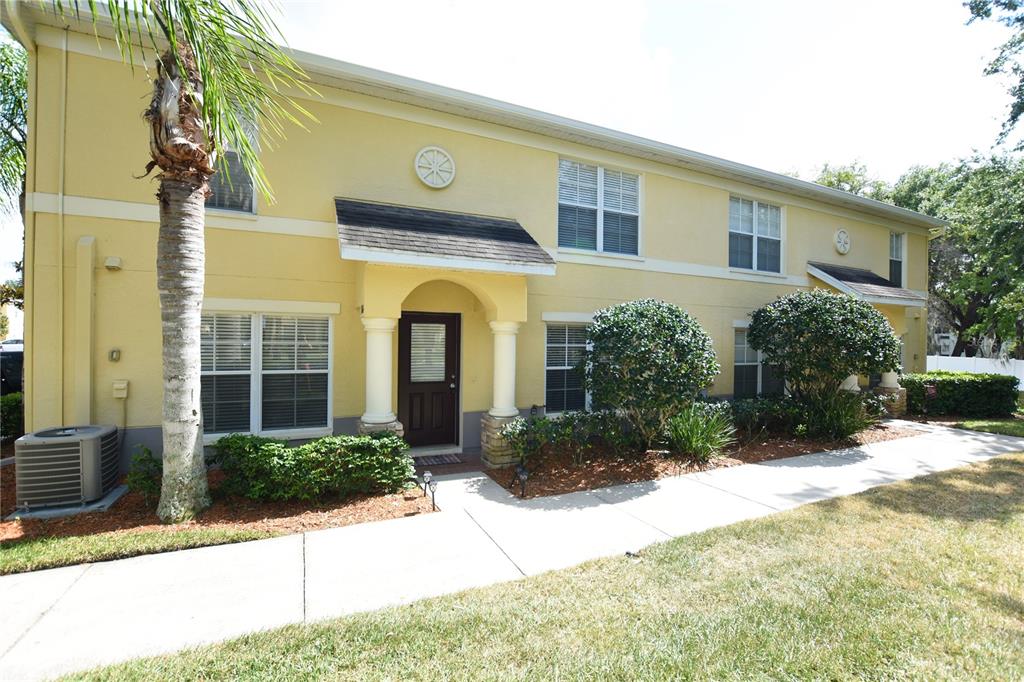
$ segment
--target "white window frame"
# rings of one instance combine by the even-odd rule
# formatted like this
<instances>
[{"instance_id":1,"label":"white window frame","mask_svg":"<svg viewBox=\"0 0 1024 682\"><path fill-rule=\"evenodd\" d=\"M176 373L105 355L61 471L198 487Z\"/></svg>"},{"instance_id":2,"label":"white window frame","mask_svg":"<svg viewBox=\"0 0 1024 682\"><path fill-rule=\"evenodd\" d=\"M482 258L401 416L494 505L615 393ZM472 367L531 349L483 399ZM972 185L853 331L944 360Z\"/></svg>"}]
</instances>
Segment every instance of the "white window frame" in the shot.
<instances>
[{"instance_id":1,"label":"white window frame","mask_svg":"<svg viewBox=\"0 0 1024 682\"><path fill-rule=\"evenodd\" d=\"M250 374L250 430L243 433L288 440L316 438L333 434L333 400L334 316L329 314L297 313L271 310L263 311L219 309L211 310L204 309L204 314L249 315L251 328L250 367L248 371L236 370L201 372L203 376ZM328 325L327 370L327 424L323 427L313 427L264 430L262 426L262 379L264 372L262 368L263 320L267 316L327 320ZM268 370L265 374L323 374L325 370ZM230 433L203 433L203 445L210 445Z\"/></svg>"},{"instance_id":2,"label":"white window frame","mask_svg":"<svg viewBox=\"0 0 1024 682\"><path fill-rule=\"evenodd\" d=\"M890 261L897 260L901 263L901 280L899 284L900 288L906 288L907 276L907 236L905 232L898 232L894 231L890 231L889 251L889 257L886 264L891 267ZM899 243L900 255L899 259L892 258L892 240L893 236L897 236ZM886 279L889 279L887 275Z\"/></svg>"},{"instance_id":3,"label":"white window frame","mask_svg":"<svg viewBox=\"0 0 1024 682\"><path fill-rule=\"evenodd\" d=\"M586 314L591 318L587 321L579 320L545 320L544 323L544 390L545 408L544 415L557 418L562 415L565 411L561 410L548 410L547 405L547 370L572 370L573 366L548 366L547 361L548 356L547 352L549 344L547 331L549 326L557 325L564 326L589 327L592 323L592 315ZM591 411L591 394L584 386L584 397L585 399L583 411L587 412ZM585 346L588 351L591 347L589 341Z\"/></svg>"},{"instance_id":4,"label":"white window frame","mask_svg":"<svg viewBox=\"0 0 1024 682\"><path fill-rule=\"evenodd\" d=\"M205 207L206 211L218 215L242 217L257 217L257 212L258 194L255 187L255 181L247 171L252 188L252 196L251 209L247 211L218 207ZM259 148L258 122L246 120L243 124L248 129L250 140ZM228 152L236 154L238 153L229 149L220 150L222 154Z\"/></svg>"},{"instance_id":5,"label":"white window frame","mask_svg":"<svg viewBox=\"0 0 1024 682\"><path fill-rule=\"evenodd\" d=\"M726 263L731 271L746 273L770 277L786 277L786 209L785 205L730 192L727 210L727 234L736 234L746 236L752 236L752 268L729 265L730 258L727 235ZM778 239L779 243L779 271L757 270L757 243L759 237L770 239L776 239L772 237L766 237L758 234L757 226L759 205L771 206L779 209L780 230ZM753 202L753 208L752 233L739 232L732 230L729 224L728 213L731 209L731 202L733 198Z\"/></svg>"},{"instance_id":6,"label":"white window frame","mask_svg":"<svg viewBox=\"0 0 1024 682\"><path fill-rule=\"evenodd\" d=\"M756 363L746 362L738 362L736 354L735 333L741 331L744 333L746 347L750 348L749 341L747 337L748 329L748 324L745 322L735 322L733 328L734 333L732 341L734 374L733 383L733 396L735 399L735 368L737 365L744 366L757 366L756 397L761 397L763 390L762 380L764 368L764 355L762 351L756 351L757 355L757 359Z\"/></svg>"},{"instance_id":7,"label":"white window frame","mask_svg":"<svg viewBox=\"0 0 1024 682\"><path fill-rule=\"evenodd\" d=\"M589 254L600 254L610 257L632 259L643 259L643 213L642 208L644 204L644 175L635 170L603 165L599 163L563 156L558 161L569 161L579 164L594 166L597 168L597 207L575 202L564 202L558 199L558 177L556 172L556 245L559 251L570 253ZM606 170L633 175L637 177L637 213L619 210L610 212L626 215L635 215L637 219L637 254L614 252L605 252L604 247L604 178ZM558 234L557 205L563 205L589 209L596 209L597 216L596 239L597 248L594 250L576 247L566 247L558 245L559 238Z\"/></svg>"}]
</instances>

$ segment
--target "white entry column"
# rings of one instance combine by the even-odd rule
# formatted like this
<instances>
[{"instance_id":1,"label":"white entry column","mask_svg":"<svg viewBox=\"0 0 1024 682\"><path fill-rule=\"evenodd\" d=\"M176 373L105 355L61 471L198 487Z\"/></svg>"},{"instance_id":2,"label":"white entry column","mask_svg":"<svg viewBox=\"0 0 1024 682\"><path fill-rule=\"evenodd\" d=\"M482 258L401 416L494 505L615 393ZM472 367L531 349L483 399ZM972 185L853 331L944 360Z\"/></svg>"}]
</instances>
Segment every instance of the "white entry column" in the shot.
<instances>
[{"instance_id":1,"label":"white entry column","mask_svg":"<svg viewBox=\"0 0 1024 682\"><path fill-rule=\"evenodd\" d=\"M516 322L490 321L490 325L494 339L493 344L494 356L493 393L492 406L489 411L490 416L501 418L518 416L519 412L515 404L516 352L516 337L520 324Z\"/></svg>"},{"instance_id":2,"label":"white entry column","mask_svg":"<svg viewBox=\"0 0 1024 682\"><path fill-rule=\"evenodd\" d=\"M494 356L492 407L481 417L481 436L482 460L486 467L506 466L517 461L515 453L501 434L502 427L520 415L515 403L516 355L516 337L520 323L504 321L490 321L490 326L492 331Z\"/></svg>"},{"instance_id":3,"label":"white entry column","mask_svg":"<svg viewBox=\"0 0 1024 682\"><path fill-rule=\"evenodd\" d=\"M402 434L403 429L392 409L393 399L393 338L398 322L396 318L361 318L366 334L366 364L365 411L361 418L359 430L363 433L387 430Z\"/></svg>"},{"instance_id":4,"label":"white entry column","mask_svg":"<svg viewBox=\"0 0 1024 682\"><path fill-rule=\"evenodd\" d=\"M840 386L840 390L842 390L856 393L860 391L858 375L852 374L846 378Z\"/></svg>"}]
</instances>

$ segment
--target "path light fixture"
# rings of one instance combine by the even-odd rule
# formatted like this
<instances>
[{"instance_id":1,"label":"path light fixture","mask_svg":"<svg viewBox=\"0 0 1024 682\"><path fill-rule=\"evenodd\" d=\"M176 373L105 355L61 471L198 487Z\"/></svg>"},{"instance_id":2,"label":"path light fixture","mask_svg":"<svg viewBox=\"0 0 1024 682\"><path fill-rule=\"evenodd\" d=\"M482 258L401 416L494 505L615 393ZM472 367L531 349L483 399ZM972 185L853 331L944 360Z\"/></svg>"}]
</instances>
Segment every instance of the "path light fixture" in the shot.
<instances>
[{"instance_id":1,"label":"path light fixture","mask_svg":"<svg viewBox=\"0 0 1024 682\"><path fill-rule=\"evenodd\" d=\"M519 483L520 487L520 497L524 499L526 484L528 479L529 473L526 467L523 463L518 463L515 468L515 476Z\"/></svg>"},{"instance_id":2,"label":"path light fixture","mask_svg":"<svg viewBox=\"0 0 1024 682\"><path fill-rule=\"evenodd\" d=\"M435 511L437 510L436 503L436 497L437 481L431 477L428 484L430 490L432 506L432 510Z\"/></svg>"},{"instance_id":3,"label":"path light fixture","mask_svg":"<svg viewBox=\"0 0 1024 682\"><path fill-rule=\"evenodd\" d=\"M423 472L422 476L423 484L423 496L427 495L428 486L430 486L433 480L433 476L430 470ZM434 487L436 487L436 483L434 483Z\"/></svg>"}]
</instances>

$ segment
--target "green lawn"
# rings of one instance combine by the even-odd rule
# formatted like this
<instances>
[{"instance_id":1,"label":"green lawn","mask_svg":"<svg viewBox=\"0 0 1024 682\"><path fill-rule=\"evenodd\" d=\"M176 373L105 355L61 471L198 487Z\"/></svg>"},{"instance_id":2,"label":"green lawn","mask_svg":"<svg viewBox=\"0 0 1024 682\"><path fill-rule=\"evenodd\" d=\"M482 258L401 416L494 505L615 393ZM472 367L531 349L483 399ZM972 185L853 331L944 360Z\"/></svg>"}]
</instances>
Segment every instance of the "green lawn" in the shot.
<instances>
[{"instance_id":1,"label":"green lawn","mask_svg":"<svg viewBox=\"0 0 1024 682\"><path fill-rule=\"evenodd\" d=\"M957 427L967 429L993 433L1020 437L1024 437L1024 418L1018 417L1012 417L1003 419L990 419L968 420L956 424Z\"/></svg>"},{"instance_id":2,"label":"green lawn","mask_svg":"<svg viewBox=\"0 0 1024 682\"><path fill-rule=\"evenodd\" d=\"M14 541L0 545L0 575L91 562L123 558L147 554L266 538L274 534L260 531L212 528L196 528L169 532L163 530L135 532L109 532L92 535L63 537L46 537Z\"/></svg>"},{"instance_id":3,"label":"green lawn","mask_svg":"<svg viewBox=\"0 0 1024 682\"><path fill-rule=\"evenodd\" d=\"M1024 679L1024 456L1023 452L960 469L804 507L786 513L678 539L645 550L639 558L614 558L515 582L311 626L292 626L170 656L146 659L83 674L82 679L431 679L746 679L750 678L885 679Z\"/></svg>"}]
</instances>

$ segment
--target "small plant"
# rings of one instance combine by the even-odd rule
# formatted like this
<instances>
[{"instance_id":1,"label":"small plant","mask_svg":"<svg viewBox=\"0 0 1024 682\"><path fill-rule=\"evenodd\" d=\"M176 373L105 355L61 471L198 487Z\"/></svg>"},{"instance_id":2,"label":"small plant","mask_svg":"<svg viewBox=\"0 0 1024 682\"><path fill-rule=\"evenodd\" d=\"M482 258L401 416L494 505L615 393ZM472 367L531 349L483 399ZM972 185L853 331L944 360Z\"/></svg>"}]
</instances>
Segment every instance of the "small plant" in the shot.
<instances>
[{"instance_id":1,"label":"small plant","mask_svg":"<svg viewBox=\"0 0 1024 682\"><path fill-rule=\"evenodd\" d=\"M132 458L125 482L130 491L139 493L142 497L146 507L155 507L160 495L162 478L162 461L155 456L149 448L143 445L138 445Z\"/></svg>"},{"instance_id":2,"label":"small plant","mask_svg":"<svg viewBox=\"0 0 1024 682\"><path fill-rule=\"evenodd\" d=\"M23 394L19 392L5 395L0 398L0 440L7 442L14 440L24 434L24 421Z\"/></svg>"},{"instance_id":3,"label":"small plant","mask_svg":"<svg viewBox=\"0 0 1024 682\"><path fill-rule=\"evenodd\" d=\"M845 391L837 391L804 402L807 428L807 436L839 440L847 438L869 426L877 420L877 416L869 411L868 404L862 394Z\"/></svg>"},{"instance_id":4,"label":"small plant","mask_svg":"<svg viewBox=\"0 0 1024 682\"><path fill-rule=\"evenodd\" d=\"M515 418L503 425L499 431L499 435L507 442L523 465L532 457L539 453L551 440L552 427L551 420L546 417L531 416L527 419L520 417Z\"/></svg>"},{"instance_id":5,"label":"small plant","mask_svg":"<svg viewBox=\"0 0 1024 682\"><path fill-rule=\"evenodd\" d=\"M735 428L732 423L729 405L725 403L713 403L697 401L676 415L669 421L667 429L667 439L671 448L675 453L689 457L699 463L706 463L719 456L725 448L735 442Z\"/></svg>"}]
</instances>

